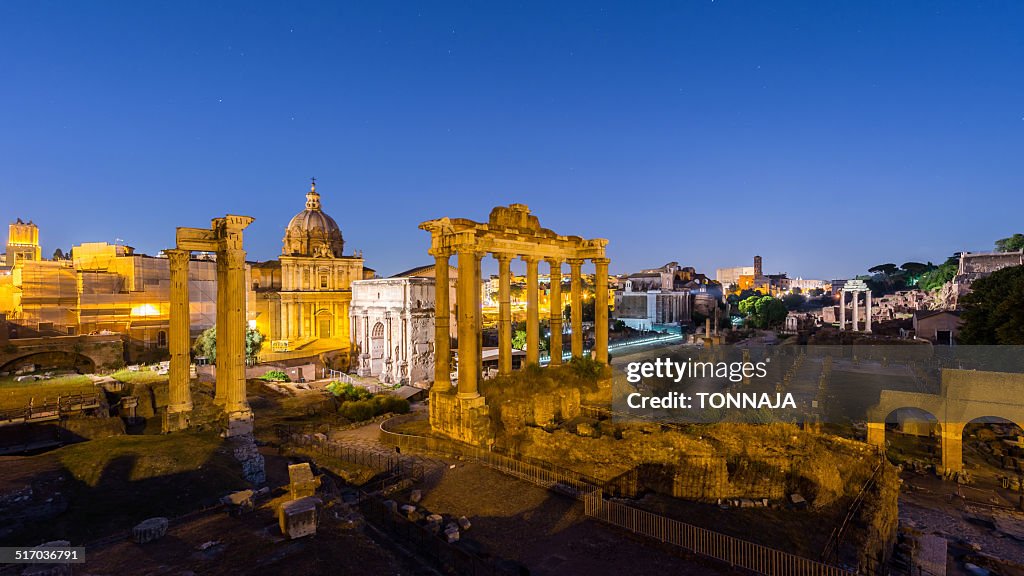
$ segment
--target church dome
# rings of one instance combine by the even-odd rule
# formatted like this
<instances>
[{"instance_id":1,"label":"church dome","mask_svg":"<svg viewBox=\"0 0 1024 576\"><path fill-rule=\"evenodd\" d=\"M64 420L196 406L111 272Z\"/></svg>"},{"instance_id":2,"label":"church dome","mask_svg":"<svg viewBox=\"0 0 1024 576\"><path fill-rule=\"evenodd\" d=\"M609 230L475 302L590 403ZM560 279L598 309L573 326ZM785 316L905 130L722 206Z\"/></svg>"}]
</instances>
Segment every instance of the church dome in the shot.
<instances>
[{"instance_id":1,"label":"church dome","mask_svg":"<svg viewBox=\"0 0 1024 576\"><path fill-rule=\"evenodd\" d=\"M317 192L314 180L309 191L306 196L306 203L305 210L295 215L288 224L283 242L282 255L289 256L322 257L341 257L343 250L343 238L339 227L333 218L321 210L320 196Z\"/></svg>"}]
</instances>

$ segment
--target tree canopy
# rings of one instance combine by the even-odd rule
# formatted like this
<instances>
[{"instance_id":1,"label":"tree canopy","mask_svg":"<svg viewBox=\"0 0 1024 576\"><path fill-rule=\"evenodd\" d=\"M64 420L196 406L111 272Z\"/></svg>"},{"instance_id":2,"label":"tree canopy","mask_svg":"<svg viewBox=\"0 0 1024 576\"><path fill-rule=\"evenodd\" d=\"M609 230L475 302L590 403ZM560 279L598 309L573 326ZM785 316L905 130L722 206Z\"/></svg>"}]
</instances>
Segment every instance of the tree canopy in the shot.
<instances>
[{"instance_id":1,"label":"tree canopy","mask_svg":"<svg viewBox=\"0 0 1024 576\"><path fill-rule=\"evenodd\" d=\"M738 303L739 311L746 317L749 324L757 328L766 328L781 325L788 313L786 306L782 301L769 295L762 296L752 296Z\"/></svg>"},{"instance_id":2,"label":"tree canopy","mask_svg":"<svg viewBox=\"0 0 1024 576\"><path fill-rule=\"evenodd\" d=\"M963 344L993 344L1020 345L1024 344L1024 266L1015 266L996 271L987 277L976 280L972 285L971 292L961 300L963 311L961 317L963 322L958 339Z\"/></svg>"},{"instance_id":3,"label":"tree canopy","mask_svg":"<svg viewBox=\"0 0 1024 576\"><path fill-rule=\"evenodd\" d=\"M796 310L806 302L806 298L800 293L791 293L783 296L782 301L788 310Z\"/></svg>"},{"instance_id":4,"label":"tree canopy","mask_svg":"<svg viewBox=\"0 0 1024 576\"><path fill-rule=\"evenodd\" d=\"M880 264L868 269L868 272L873 273L881 273L887 275L891 275L897 272L898 268L896 264L892 263L888 263L884 264Z\"/></svg>"},{"instance_id":5,"label":"tree canopy","mask_svg":"<svg viewBox=\"0 0 1024 576\"><path fill-rule=\"evenodd\" d=\"M996 250L1002 252L1010 252L1024 249L1024 234L1016 233L1009 237L997 240L995 243Z\"/></svg>"},{"instance_id":6,"label":"tree canopy","mask_svg":"<svg viewBox=\"0 0 1024 576\"><path fill-rule=\"evenodd\" d=\"M216 326L206 329L198 338L193 345L193 351L196 356L205 357L212 363L216 361ZM261 349L264 339L264 335L254 328L247 327L245 335L245 351L246 359L251 360L255 359L258 355Z\"/></svg>"}]
</instances>

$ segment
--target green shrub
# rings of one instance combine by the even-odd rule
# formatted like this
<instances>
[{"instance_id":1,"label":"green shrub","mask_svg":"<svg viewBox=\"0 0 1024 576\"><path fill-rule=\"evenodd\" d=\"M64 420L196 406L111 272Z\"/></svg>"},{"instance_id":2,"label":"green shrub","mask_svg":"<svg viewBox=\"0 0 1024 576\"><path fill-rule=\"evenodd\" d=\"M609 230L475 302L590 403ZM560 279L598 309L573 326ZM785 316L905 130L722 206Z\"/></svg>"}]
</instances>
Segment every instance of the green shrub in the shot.
<instances>
[{"instance_id":1,"label":"green shrub","mask_svg":"<svg viewBox=\"0 0 1024 576\"><path fill-rule=\"evenodd\" d=\"M370 399L373 395L366 389L354 386L350 383L342 383L335 381L327 385L325 389L333 395L338 398L339 401L344 402L357 401Z\"/></svg>"},{"instance_id":2,"label":"green shrub","mask_svg":"<svg viewBox=\"0 0 1024 576\"><path fill-rule=\"evenodd\" d=\"M380 395L373 398L376 405L375 415L378 415L387 413L404 414L409 412L410 408L409 402L405 399L390 395Z\"/></svg>"},{"instance_id":3,"label":"green shrub","mask_svg":"<svg viewBox=\"0 0 1024 576\"><path fill-rule=\"evenodd\" d=\"M346 402L341 405L338 412L344 417L354 422L371 419L375 414L375 406L373 400L359 400Z\"/></svg>"},{"instance_id":4,"label":"green shrub","mask_svg":"<svg viewBox=\"0 0 1024 576\"><path fill-rule=\"evenodd\" d=\"M270 370L261 376L260 378L265 381L290 382L290 379L286 372L279 370Z\"/></svg>"}]
</instances>

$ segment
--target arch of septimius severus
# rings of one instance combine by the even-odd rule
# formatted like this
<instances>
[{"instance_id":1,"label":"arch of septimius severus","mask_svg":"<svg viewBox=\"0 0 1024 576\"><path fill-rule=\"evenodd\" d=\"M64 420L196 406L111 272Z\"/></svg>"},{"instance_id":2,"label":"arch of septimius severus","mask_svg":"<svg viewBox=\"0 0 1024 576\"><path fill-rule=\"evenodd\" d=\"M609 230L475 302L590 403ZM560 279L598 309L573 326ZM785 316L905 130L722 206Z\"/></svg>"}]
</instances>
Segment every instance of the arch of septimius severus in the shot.
<instances>
[{"instance_id":1,"label":"arch of septimius severus","mask_svg":"<svg viewBox=\"0 0 1024 576\"><path fill-rule=\"evenodd\" d=\"M432 429L454 438L476 444L485 444L490 434L488 412L485 398L479 393L478 382L481 376L481 259L491 254L499 264L499 374L510 374L512 369L510 262L517 257L526 263L527 276L527 364L539 362L539 303L538 264L542 260L549 264L551 278L561 278L563 263L568 263L571 273L571 351L573 356L583 356L582 305L582 266L588 258L595 264L595 333L594 358L600 363L608 363L608 260L605 255L606 240L560 235L543 227L525 204L494 207L486 224L460 218L441 218L421 223L420 228L431 233L430 253L435 259L436 286L448 285L449 258L456 255L458 272L456 296L458 347L458 373L456 390L451 389L449 324L450 306L448 290L437 290L435 304L435 377L430 400L430 417ZM562 359L562 312L559 306L551 306L549 322L551 329L551 365L559 365ZM551 281L551 302L561 302L561 282Z\"/></svg>"},{"instance_id":2,"label":"arch of septimius severus","mask_svg":"<svg viewBox=\"0 0 1024 576\"><path fill-rule=\"evenodd\" d=\"M255 220L249 216L228 215L212 220L210 229L177 227L175 249L166 251L170 267L169 384L169 400L164 422L164 432L188 428L193 405L189 386L190 368L190 319L188 266L192 251L216 253L217 272L216 323L216 369L215 402L223 407L228 417L227 437L252 432L252 412L246 400L245 366L246 293L245 270L245 252L243 248L243 230Z\"/></svg>"}]
</instances>

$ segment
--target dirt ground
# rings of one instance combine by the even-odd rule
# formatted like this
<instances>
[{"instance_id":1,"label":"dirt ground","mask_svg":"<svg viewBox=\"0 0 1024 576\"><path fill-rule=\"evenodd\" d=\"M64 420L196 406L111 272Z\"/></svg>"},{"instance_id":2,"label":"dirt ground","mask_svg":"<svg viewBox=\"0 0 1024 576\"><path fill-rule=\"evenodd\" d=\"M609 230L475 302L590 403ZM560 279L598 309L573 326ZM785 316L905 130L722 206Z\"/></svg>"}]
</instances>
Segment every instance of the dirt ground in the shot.
<instances>
[{"instance_id":1,"label":"dirt ground","mask_svg":"<svg viewBox=\"0 0 1024 576\"><path fill-rule=\"evenodd\" d=\"M241 518L232 517L222 512L211 513L197 519L171 527L166 536L156 541L142 545L127 540L96 550L87 551L85 564L75 572L83 574L185 575L189 574L216 575L276 575L283 574L306 575L350 574L355 575L417 575L425 572L402 561L399 557L370 538L357 528L346 528L344 524L330 519L322 522L317 535L293 541L283 539L270 509L262 509Z\"/></svg>"},{"instance_id":2,"label":"dirt ground","mask_svg":"<svg viewBox=\"0 0 1024 576\"><path fill-rule=\"evenodd\" d=\"M443 475L425 483L421 505L435 513L468 517L472 524L463 544L478 547L482 551L501 558L514 559L528 568L533 576L564 576L570 574L651 576L668 574L689 575L730 574L726 567L674 555L653 544L636 539L630 534L586 518L581 503L479 465L458 463L454 469L447 469Z\"/></svg>"}]
</instances>

